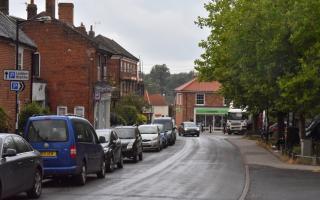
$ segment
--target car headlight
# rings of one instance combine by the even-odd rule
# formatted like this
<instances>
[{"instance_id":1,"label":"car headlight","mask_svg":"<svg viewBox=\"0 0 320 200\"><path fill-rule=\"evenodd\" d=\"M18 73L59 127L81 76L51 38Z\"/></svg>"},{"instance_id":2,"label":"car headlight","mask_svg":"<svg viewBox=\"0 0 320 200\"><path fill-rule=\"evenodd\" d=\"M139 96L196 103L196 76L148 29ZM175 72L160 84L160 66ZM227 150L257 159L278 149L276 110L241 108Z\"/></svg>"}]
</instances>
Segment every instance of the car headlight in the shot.
<instances>
[{"instance_id":1,"label":"car headlight","mask_svg":"<svg viewBox=\"0 0 320 200\"><path fill-rule=\"evenodd\" d=\"M200 128L198 127L195 129L198 131L200 131Z\"/></svg>"}]
</instances>

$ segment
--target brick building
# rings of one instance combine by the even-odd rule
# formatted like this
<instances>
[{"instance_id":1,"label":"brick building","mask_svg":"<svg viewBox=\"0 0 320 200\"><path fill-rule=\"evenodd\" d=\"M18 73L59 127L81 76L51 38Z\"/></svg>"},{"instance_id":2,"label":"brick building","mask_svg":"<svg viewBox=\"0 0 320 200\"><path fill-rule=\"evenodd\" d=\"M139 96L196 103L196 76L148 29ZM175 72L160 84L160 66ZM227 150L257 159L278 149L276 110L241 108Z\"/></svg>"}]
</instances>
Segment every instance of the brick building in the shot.
<instances>
[{"instance_id":1,"label":"brick building","mask_svg":"<svg viewBox=\"0 0 320 200\"><path fill-rule=\"evenodd\" d=\"M223 126L223 122L224 118L227 113L228 109L224 103L224 97L219 94L218 92L221 86L219 82L214 81L210 82L199 82L195 79L194 79L186 83L175 89L176 96L175 97L175 114L176 124L180 124L184 121L194 121L198 124L202 125L207 129L211 126L216 130L222 130Z\"/></svg>"},{"instance_id":2,"label":"brick building","mask_svg":"<svg viewBox=\"0 0 320 200\"><path fill-rule=\"evenodd\" d=\"M112 52L112 57L108 61L107 66L108 64L108 77L110 78L110 82L116 89L112 94L112 98L114 103L119 100L121 96L124 96L130 94L136 94L142 97L144 92L144 87L141 70L139 65L139 59L134 56L115 41L99 34L95 39L96 43L97 42L105 48Z\"/></svg>"},{"instance_id":3,"label":"brick building","mask_svg":"<svg viewBox=\"0 0 320 200\"><path fill-rule=\"evenodd\" d=\"M0 106L6 113L10 119L10 127L9 131L13 132L15 128L16 110L16 94L14 91L10 91L10 81L5 81L3 77L5 77L4 70L16 70L16 45L15 47L16 39L16 18L10 17L8 11L8 0L6 2L5 0L0 2L0 78ZM29 76L30 76L32 69L33 64L32 60L33 56L36 51L36 45L25 33L20 30L19 33L19 46L18 61L19 69L29 71ZM32 88L31 79L28 81L23 81L25 85L25 89L21 92L19 92L18 98L20 103L19 108L22 109L27 103L31 102L31 92Z\"/></svg>"},{"instance_id":4,"label":"brick building","mask_svg":"<svg viewBox=\"0 0 320 200\"><path fill-rule=\"evenodd\" d=\"M145 95L144 98L146 102L150 105L151 109L152 116L151 117L151 122L154 118L159 117L168 117L169 115L169 107L166 101L165 97L160 94L150 94L146 93L149 95Z\"/></svg>"},{"instance_id":5,"label":"brick building","mask_svg":"<svg viewBox=\"0 0 320 200\"><path fill-rule=\"evenodd\" d=\"M77 27L73 24L73 13L74 5L71 3L58 3L58 9L59 19L55 19L56 5L55 0L46 0L46 10L38 15L36 6L32 0L27 9L29 21L26 21L23 26L23 30L37 45L41 62L38 76L37 83L46 83L46 100L45 104L49 106L52 113L61 114L71 113L83 116L89 120L97 128L107 128L110 124L110 112L111 88L108 84L107 79L107 61L113 54L93 40L94 34L91 29L88 34L83 24ZM41 18L51 19L50 21L42 22L31 20Z\"/></svg>"}]
</instances>

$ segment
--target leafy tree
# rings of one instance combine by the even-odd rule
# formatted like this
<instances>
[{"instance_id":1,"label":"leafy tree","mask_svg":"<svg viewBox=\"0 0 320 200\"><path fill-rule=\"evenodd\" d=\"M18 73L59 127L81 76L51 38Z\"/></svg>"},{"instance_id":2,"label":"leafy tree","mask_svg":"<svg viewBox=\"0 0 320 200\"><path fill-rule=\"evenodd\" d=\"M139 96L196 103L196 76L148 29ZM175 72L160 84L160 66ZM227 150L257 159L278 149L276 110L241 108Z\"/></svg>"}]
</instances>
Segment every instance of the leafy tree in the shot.
<instances>
[{"instance_id":1,"label":"leafy tree","mask_svg":"<svg viewBox=\"0 0 320 200\"><path fill-rule=\"evenodd\" d=\"M147 117L146 116L142 114L138 114L137 117L137 124L139 125L147 123Z\"/></svg>"},{"instance_id":2,"label":"leafy tree","mask_svg":"<svg viewBox=\"0 0 320 200\"><path fill-rule=\"evenodd\" d=\"M147 104L144 99L143 97L134 94L130 94L123 97L122 97L118 103L117 107L123 106L126 105L134 106L136 108L137 112L141 113L144 107L148 105Z\"/></svg>"},{"instance_id":3,"label":"leafy tree","mask_svg":"<svg viewBox=\"0 0 320 200\"><path fill-rule=\"evenodd\" d=\"M138 112L136 108L136 107L129 105L125 105L117 107L117 114L121 116L127 123L127 125L133 125L137 123Z\"/></svg>"},{"instance_id":4,"label":"leafy tree","mask_svg":"<svg viewBox=\"0 0 320 200\"><path fill-rule=\"evenodd\" d=\"M48 109L44 108L41 107L38 103L34 102L27 104L21 112L20 111L19 118L19 132L23 132L28 119L30 117L34 115L48 114L50 113Z\"/></svg>"},{"instance_id":5,"label":"leafy tree","mask_svg":"<svg viewBox=\"0 0 320 200\"><path fill-rule=\"evenodd\" d=\"M170 71L166 64L161 64L163 65L157 65L153 66L150 72L150 77L154 82L156 86L160 89L160 93L163 94L165 94L165 86L167 82L169 77L170 77Z\"/></svg>"},{"instance_id":6,"label":"leafy tree","mask_svg":"<svg viewBox=\"0 0 320 200\"><path fill-rule=\"evenodd\" d=\"M1 107L0 108L0 132L8 132L10 128L9 117Z\"/></svg>"}]
</instances>

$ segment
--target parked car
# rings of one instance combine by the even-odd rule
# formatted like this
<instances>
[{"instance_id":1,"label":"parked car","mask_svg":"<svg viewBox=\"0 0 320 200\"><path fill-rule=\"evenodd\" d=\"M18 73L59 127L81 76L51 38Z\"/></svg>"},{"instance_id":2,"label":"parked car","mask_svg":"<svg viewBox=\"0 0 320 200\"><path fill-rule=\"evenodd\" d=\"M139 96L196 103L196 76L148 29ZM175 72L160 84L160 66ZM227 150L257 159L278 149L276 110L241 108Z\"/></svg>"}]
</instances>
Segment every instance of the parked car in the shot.
<instances>
[{"instance_id":1,"label":"parked car","mask_svg":"<svg viewBox=\"0 0 320 200\"><path fill-rule=\"evenodd\" d=\"M193 122L186 121L186 122L181 123L180 127L179 128L179 135L186 136L186 135L190 135L194 136L194 135L198 137L200 136L200 128Z\"/></svg>"},{"instance_id":2,"label":"parked car","mask_svg":"<svg viewBox=\"0 0 320 200\"><path fill-rule=\"evenodd\" d=\"M158 126L160 133L160 139L162 144L162 148L166 148L169 144L169 140L167 132L164 127L164 125L160 124L154 124Z\"/></svg>"},{"instance_id":3,"label":"parked car","mask_svg":"<svg viewBox=\"0 0 320 200\"><path fill-rule=\"evenodd\" d=\"M83 185L86 183L87 174L93 173L97 174L98 178L105 178L105 167L104 150L100 143L105 141L105 137L98 138L95 131L89 122L84 118L72 116L61 116L49 115L47 116L40 116L30 117L26 126L24 135L27 140L33 147L39 151L43 159L44 167L44 176L47 177L64 176L68 175L73 176L78 184Z\"/></svg>"},{"instance_id":4,"label":"parked car","mask_svg":"<svg viewBox=\"0 0 320 200\"><path fill-rule=\"evenodd\" d=\"M150 125L140 125L138 128L141 134L142 138L142 142L143 150L154 150L161 151L163 145L161 139L160 131L157 125L152 125L148 124Z\"/></svg>"},{"instance_id":5,"label":"parked car","mask_svg":"<svg viewBox=\"0 0 320 200\"><path fill-rule=\"evenodd\" d=\"M142 138L137 126L119 126L114 129L114 130L120 139L121 140L122 150L122 155L125 157L132 159L136 162L139 160L143 160L143 155Z\"/></svg>"},{"instance_id":6,"label":"parked car","mask_svg":"<svg viewBox=\"0 0 320 200\"><path fill-rule=\"evenodd\" d=\"M17 135L13 134L9 134L1 133L0 136L0 199L2 199L22 192L26 192L29 198L39 198L42 192L43 163L39 152L35 150L21 137Z\"/></svg>"},{"instance_id":7,"label":"parked car","mask_svg":"<svg viewBox=\"0 0 320 200\"><path fill-rule=\"evenodd\" d=\"M169 144L171 145L175 144L176 138L176 128L174 124L174 120L170 117L161 117L159 118L155 118L152 123L153 124L160 124L164 125L164 127L167 133L169 140Z\"/></svg>"},{"instance_id":8,"label":"parked car","mask_svg":"<svg viewBox=\"0 0 320 200\"><path fill-rule=\"evenodd\" d=\"M118 168L123 168L123 160L122 153L121 142L116 133L116 132L111 129L99 129L95 131L97 132L98 137L102 136L107 139L106 140L105 142L100 144L103 146L103 147L105 155L106 165L106 171L111 172L115 169L116 165Z\"/></svg>"}]
</instances>

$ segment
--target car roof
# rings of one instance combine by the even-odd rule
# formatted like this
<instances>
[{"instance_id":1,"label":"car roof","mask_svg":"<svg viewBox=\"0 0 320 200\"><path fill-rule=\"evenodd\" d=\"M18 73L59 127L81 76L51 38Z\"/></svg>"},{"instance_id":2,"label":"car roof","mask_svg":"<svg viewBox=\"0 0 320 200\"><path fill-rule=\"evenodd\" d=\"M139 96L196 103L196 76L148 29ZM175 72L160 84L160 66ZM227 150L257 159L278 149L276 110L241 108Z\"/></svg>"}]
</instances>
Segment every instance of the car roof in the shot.
<instances>
[{"instance_id":1,"label":"car roof","mask_svg":"<svg viewBox=\"0 0 320 200\"><path fill-rule=\"evenodd\" d=\"M51 119L79 119L88 121L84 118L79 116L69 115L39 115L37 116L33 116L28 119L31 120L41 120L48 119L46 120Z\"/></svg>"},{"instance_id":2,"label":"car roof","mask_svg":"<svg viewBox=\"0 0 320 200\"><path fill-rule=\"evenodd\" d=\"M172 117L159 117L154 119L155 120L161 119L172 120Z\"/></svg>"},{"instance_id":3,"label":"car roof","mask_svg":"<svg viewBox=\"0 0 320 200\"><path fill-rule=\"evenodd\" d=\"M10 133L0 133L0 138L3 138L10 135L16 135L18 134Z\"/></svg>"},{"instance_id":4,"label":"car roof","mask_svg":"<svg viewBox=\"0 0 320 200\"><path fill-rule=\"evenodd\" d=\"M115 129L128 128L132 128L133 129L138 127L135 126L119 126L115 127Z\"/></svg>"},{"instance_id":5,"label":"car roof","mask_svg":"<svg viewBox=\"0 0 320 200\"><path fill-rule=\"evenodd\" d=\"M159 125L157 124L144 124L139 126L140 127L145 126L156 127Z\"/></svg>"}]
</instances>

